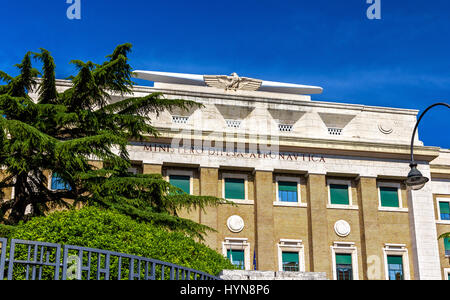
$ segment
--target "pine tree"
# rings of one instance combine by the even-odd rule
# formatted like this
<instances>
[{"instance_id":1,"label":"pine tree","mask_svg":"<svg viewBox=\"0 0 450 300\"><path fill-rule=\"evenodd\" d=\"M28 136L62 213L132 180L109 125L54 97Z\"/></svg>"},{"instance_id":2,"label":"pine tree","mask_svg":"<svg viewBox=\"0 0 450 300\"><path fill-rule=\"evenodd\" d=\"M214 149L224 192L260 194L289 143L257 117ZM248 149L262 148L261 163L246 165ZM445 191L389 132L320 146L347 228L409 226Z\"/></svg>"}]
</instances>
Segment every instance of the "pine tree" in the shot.
<instances>
[{"instance_id":1,"label":"pine tree","mask_svg":"<svg viewBox=\"0 0 450 300\"><path fill-rule=\"evenodd\" d=\"M0 71L0 79L7 84L0 86L0 165L3 178L0 182L0 190L10 187L14 187L14 198L0 203L0 217L5 224L15 224L35 216L43 215L55 207L72 207L81 202L116 210L140 220L167 227L173 230L181 230L192 236L202 238L208 227L177 216L178 210L197 208L221 204L223 200L213 197L188 195L166 182L160 174L131 175L127 170L131 166L127 146L130 141L142 141L158 135L158 131L151 125L149 115L176 108L185 109L202 106L192 101L167 99L161 93L153 93L143 97L132 97L132 69L128 62L128 55L131 49L131 44L124 44L116 47L112 54L108 55L105 62L101 64L76 60L71 61L77 68L77 74L71 78L72 86L63 92L58 92L55 77L55 63L50 53L43 48L37 53L28 52L18 67L20 73L16 78ZM67 186L64 190L50 190L48 179L49 173L58 175ZM32 67L32 58L42 62L42 74ZM31 90L37 91L39 96L37 102L28 97ZM103 161L103 168L97 168L91 163L92 159ZM116 102L111 101L111 95L121 95L123 100Z\"/></svg>"}]
</instances>

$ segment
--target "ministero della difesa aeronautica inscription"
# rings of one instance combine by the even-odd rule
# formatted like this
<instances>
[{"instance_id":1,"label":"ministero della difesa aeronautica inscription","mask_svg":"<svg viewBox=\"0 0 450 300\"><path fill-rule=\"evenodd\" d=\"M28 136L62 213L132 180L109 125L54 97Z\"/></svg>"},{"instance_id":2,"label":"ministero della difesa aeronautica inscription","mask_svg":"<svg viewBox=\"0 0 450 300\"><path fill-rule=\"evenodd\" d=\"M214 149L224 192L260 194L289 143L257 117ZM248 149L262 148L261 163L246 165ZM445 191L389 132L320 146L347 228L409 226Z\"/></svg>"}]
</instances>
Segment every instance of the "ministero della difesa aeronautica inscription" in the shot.
<instances>
[{"instance_id":1,"label":"ministero della difesa aeronautica inscription","mask_svg":"<svg viewBox=\"0 0 450 300\"><path fill-rule=\"evenodd\" d=\"M276 160L298 162L327 163L323 154L302 153L288 152L270 151L246 149L227 149L214 147L196 146L174 146L170 144L150 143L140 143L136 142L131 144L131 146L141 146L143 151L148 152L165 154L191 155L196 156L221 157L226 158L266 160Z\"/></svg>"}]
</instances>

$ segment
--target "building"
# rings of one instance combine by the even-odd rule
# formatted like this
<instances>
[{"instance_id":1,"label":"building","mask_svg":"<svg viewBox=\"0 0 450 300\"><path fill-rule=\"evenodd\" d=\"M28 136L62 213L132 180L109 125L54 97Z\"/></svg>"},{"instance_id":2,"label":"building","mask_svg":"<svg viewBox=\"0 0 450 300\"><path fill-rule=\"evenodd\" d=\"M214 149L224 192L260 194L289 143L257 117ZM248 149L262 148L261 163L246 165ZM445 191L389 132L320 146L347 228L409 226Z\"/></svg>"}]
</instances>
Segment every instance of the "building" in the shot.
<instances>
[{"instance_id":1,"label":"building","mask_svg":"<svg viewBox=\"0 0 450 300\"><path fill-rule=\"evenodd\" d=\"M321 93L322 88L257 80L238 76L211 76L135 71L136 77L154 81L154 87L134 86L134 95L141 96L161 91L167 98L193 100L204 106L187 111L178 110L153 116L154 123L162 136L147 143L131 142L129 152L134 164L131 172L160 173L172 183L190 194L223 197L235 203L199 211L183 212L182 216L215 228L206 238L206 243L244 269L327 272L329 279L450 279L450 241L437 239L440 234L450 231L450 150L424 146L417 137L415 152L420 171L431 180L421 191L408 191L404 183L409 170L410 139L418 114L417 110L387 108L313 101L309 95ZM71 82L62 80L58 83L60 91L69 86Z\"/></svg>"}]
</instances>

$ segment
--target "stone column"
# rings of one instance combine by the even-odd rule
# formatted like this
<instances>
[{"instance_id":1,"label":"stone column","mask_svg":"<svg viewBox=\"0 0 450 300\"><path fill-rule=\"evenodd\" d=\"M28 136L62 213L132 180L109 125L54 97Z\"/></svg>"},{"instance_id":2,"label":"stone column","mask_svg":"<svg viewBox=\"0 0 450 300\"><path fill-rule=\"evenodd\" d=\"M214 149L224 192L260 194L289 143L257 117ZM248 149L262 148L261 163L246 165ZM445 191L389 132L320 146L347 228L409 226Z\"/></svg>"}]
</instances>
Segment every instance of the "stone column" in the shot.
<instances>
[{"instance_id":1,"label":"stone column","mask_svg":"<svg viewBox=\"0 0 450 300\"><path fill-rule=\"evenodd\" d=\"M411 232L412 238L414 263L415 267L415 279L422 280L442 280L437 235L436 222L433 197L431 188L431 184L428 183L424 188L418 191L408 191L408 206L410 209L409 217L412 228ZM431 177L429 170L425 171L421 170L422 174L430 179Z\"/></svg>"},{"instance_id":2,"label":"stone column","mask_svg":"<svg viewBox=\"0 0 450 300\"><path fill-rule=\"evenodd\" d=\"M331 265L330 247L331 245L328 241L328 233L327 210L328 194L325 175L312 174L308 174L307 181L308 207L309 231L309 248L310 266L311 272L325 272L330 275L332 274Z\"/></svg>"},{"instance_id":3,"label":"stone column","mask_svg":"<svg viewBox=\"0 0 450 300\"><path fill-rule=\"evenodd\" d=\"M275 253L276 247L274 236L273 197L273 176L272 172L264 171L255 171L255 229L255 244L257 265L257 269L261 271L272 271L277 270L277 261ZM253 252L251 256L253 259Z\"/></svg>"},{"instance_id":4,"label":"stone column","mask_svg":"<svg viewBox=\"0 0 450 300\"><path fill-rule=\"evenodd\" d=\"M200 186L200 196L212 196L219 197L218 192L218 168L203 168L199 168ZM200 223L216 230L218 230L218 207L206 207L204 212L200 210ZM218 240L218 232L209 232L205 238L205 243L212 248L219 251L221 241Z\"/></svg>"},{"instance_id":5,"label":"stone column","mask_svg":"<svg viewBox=\"0 0 450 300\"><path fill-rule=\"evenodd\" d=\"M378 198L377 179L368 177L360 177L358 184L358 204L360 211L361 255L362 257L362 272L364 280L380 280L384 279L383 275L384 261L382 249L384 245L380 239L381 232L380 231L378 220L378 210L379 202Z\"/></svg>"}]
</instances>

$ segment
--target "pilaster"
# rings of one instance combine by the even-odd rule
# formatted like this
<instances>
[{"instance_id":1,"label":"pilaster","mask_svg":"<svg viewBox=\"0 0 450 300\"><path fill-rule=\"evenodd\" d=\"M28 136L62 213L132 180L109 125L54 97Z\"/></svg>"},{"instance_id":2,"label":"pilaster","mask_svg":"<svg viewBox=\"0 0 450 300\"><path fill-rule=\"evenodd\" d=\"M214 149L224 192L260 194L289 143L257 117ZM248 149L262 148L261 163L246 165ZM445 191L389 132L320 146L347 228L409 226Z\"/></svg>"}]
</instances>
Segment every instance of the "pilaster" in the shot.
<instances>
[{"instance_id":1,"label":"pilaster","mask_svg":"<svg viewBox=\"0 0 450 300\"><path fill-rule=\"evenodd\" d=\"M332 275L331 270L330 245L328 242L327 213L327 208L328 194L326 186L326 176L321 174L309 174L307 178L308 209L309 227L309 242L310 272L325 272Z\"/></svg>"},{"instance_id":2,"label":"pilaster","mask_svg":"<svg viewBox=\"0 0 450 300\"><path fill-rule=\"evenodd\" d=\"M262 271L272 271L277 269L276 260L277 262L274 235L273 197L273 176L272 172L264 171L255 171L255 210L256 246L257 268Z\"/></svg>"}]
</instances>

